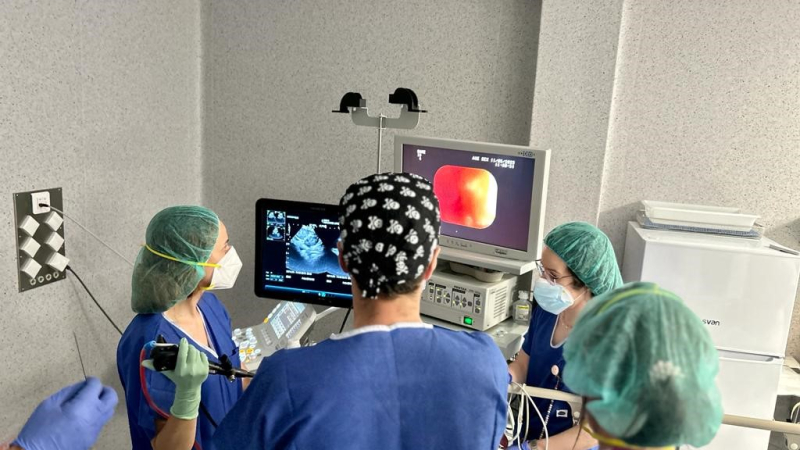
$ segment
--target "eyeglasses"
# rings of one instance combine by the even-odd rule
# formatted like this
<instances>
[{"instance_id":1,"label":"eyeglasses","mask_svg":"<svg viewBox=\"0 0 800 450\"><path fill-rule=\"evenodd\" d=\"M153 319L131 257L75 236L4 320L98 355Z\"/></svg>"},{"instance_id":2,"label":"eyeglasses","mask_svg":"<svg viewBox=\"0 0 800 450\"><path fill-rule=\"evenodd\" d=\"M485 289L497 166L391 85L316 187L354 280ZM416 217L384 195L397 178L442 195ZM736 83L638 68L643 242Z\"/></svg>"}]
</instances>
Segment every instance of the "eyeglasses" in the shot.
<instances>
[{"instance_id":1,"label":"eyeglasses","mask_svg":"<svg viewBox=\"0 0 800 450\"><path fill-rule=\"evenodd\" d=\"M558 280L568 278L572 278L574 275L566 275L558 277L554 277L547 271L543 265L541 260L536 260L535 262L540 276L549 282L555 284Z\"/></svg>"}]
</instances>

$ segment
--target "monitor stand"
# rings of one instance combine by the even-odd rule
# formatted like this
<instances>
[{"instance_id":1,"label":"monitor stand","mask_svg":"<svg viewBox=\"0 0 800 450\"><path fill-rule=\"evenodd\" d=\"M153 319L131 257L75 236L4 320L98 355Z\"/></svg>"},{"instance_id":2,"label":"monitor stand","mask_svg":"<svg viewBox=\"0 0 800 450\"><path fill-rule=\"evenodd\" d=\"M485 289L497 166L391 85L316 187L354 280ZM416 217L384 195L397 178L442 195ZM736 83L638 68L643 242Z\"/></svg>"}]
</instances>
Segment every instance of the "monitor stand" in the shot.
<instances>
[{"instance_id":1,"label":"monitor stand","mask_svg":"<svg viewBox=\"0 0 800 450\"><path fill-rule=\"evenodd\" d=\"M488 269L495 271L504 272L513 275L522 275L533 271L536 266L535 261L524 261L502 258L489 255L485 255L465 250L448 247L441 247L441 251L439 257L440 261L442 260L475 266Z\"/></svg>"},{"instance_id":2,"label":"monitor stand","mask_svg":"<svg viewBox=\"0 0 800 450\"><path fill-rule=\"evenodd\" d=\"M451 261L450 260L449 265L451 271L457 274L469 276L485 283L495 283L502 280L504 272L484 268L472 265L469 265Z\"/></svg>"}]
</instances>

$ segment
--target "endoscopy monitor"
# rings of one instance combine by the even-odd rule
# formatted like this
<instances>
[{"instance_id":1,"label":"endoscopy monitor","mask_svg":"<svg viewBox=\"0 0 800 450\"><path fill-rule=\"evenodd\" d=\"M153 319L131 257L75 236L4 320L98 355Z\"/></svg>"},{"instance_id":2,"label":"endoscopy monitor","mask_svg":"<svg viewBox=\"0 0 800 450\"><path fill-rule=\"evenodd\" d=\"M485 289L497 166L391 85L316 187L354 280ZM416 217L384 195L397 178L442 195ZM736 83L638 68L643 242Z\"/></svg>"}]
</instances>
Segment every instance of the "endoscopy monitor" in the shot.
<instances>
[{"instance_id":1,"label":"endoscopy monitor","mask_svg":"<svg viewBox=\"0 0 800 450\"><path fill-rule=\"evenodd\" d=\"M297 202L273 199L259 199L256 206L255 294L260 297L348 308L352 306L351 279L339 266L337 245L340 235L338 205Z\"/></svg>"},{"instance_id":2,"label":"endoscopy monitor","mask_svg":"<svg viewBox=\"0 0 800 450\"><path fill-rule=\"evenodd\" d=\"M406 136L396 136L395 141L395 171L418 174L432 182L441 207L441 245L476 253L491 255L503 258L530 261L537 259L541 253L542 234L548 181L550 151L517 146Z\"/></svg>"}]
</instances>

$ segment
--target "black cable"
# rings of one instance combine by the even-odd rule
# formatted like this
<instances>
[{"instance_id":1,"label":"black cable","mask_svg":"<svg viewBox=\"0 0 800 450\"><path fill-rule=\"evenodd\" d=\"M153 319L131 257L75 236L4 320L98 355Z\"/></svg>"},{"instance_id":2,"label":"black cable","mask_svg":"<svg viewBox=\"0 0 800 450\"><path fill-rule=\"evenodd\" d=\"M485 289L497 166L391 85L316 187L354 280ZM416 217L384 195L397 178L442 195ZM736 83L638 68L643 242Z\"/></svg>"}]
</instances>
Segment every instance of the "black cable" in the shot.
<instances>
[{"instance_id":1,"label":"black cable","mask_svg":"<svg viewBox=\"0 0 800 450\"><path fill-rule=\"evenodd\" d=\"M348 308L347 312L341 325L339 333L342 333L344 329L348 318L351 311L351 308Z\"/></svg>"},{"instance_id":2,"label":"black cable","mask_svg":"<svg viewBox=\"0 0 800 450\"><path fill-rule=\"evenodd\" d=\"M210 423L215 429L219 427L217 423L212 417L210 413L207 409L205 405L204 405L201 400L200 405L200 409L201 411Z\"/></svg>"},{"instance_id":3,"label":"black cable","mask_svg":"<svg viewBox=\"0 0 800 450\"><path fill-rule=\"evenodd\" d=\"M73 274L86 291L100 311L103 313L106 318L117 331L121 335L123 335L123 332L116 324L106 312L96 299L89 289L80 277L71 267L72 266L67 265L66 270Z\"/></svg>"}]
</instances>

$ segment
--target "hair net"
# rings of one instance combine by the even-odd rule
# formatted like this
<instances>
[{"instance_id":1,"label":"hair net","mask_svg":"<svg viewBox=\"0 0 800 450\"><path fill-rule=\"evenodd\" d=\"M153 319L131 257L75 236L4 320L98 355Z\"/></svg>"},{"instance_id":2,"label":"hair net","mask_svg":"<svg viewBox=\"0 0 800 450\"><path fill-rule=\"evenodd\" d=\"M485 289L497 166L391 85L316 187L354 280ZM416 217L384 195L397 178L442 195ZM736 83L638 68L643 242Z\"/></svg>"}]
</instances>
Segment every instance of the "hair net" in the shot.
<instances>
[{"instance_id":1,"label":"hair net","mask_svg":"<svg viewBox=\"0 0 800 450\"><path fill-rule=\"evenodd\" d=\"M139 313L156 313L165 311L191 294L205 275L203 264L209 259L219 234L219 220L216 214L210 210L199 206L176 206L164 209L155 215L148 226L146 233L146 245L140 251L133 270L131 303L133 311Z\"/></svg>"},{"instance_id":2,"label":"hair net","mask_svg":"<svg viewBox=\"0 0 800 450\"><path fill-rule=\"evenodd\" d=\"M565 262L569 269L589 288L593 295L600 295L619 287L623 284L613 247L607 236L600 230L591 224L583 222L571 222L556 227L545 237L545 245Z\"/></svg>"},{"instance_id":3,"label":"hair net","mask_svg":"<svg viewBox=\"0 0 800 450\"><path fill-rule=\"evenodd\" d=\"M395 174L387 173L367 177L350 186L340 201L341 218L342 257L349 271L355 279L365 298L375 298L380 294L404 293L403 285L410 285L420 278L430 263L438 241L440 222L439 204L430 182L415 174Z\"/></svg>"},{"instance_id":4,"label":"hair net","mask_svg":"<svg viewBox=\"0 0 800 450\"><path fill-rule=\"evenodd\" d=\"M634 283L596 298L583 310L565 346L564 353L565 361L564 382L572 391L587 398L586 409L609 436L637 446L650 447L689 445L700 447L711 441L721 424L722 414L720 395L715 383L718 367L718 356L710 337L699 318L675 295L651 283Z\"/></svg>"}]
</instances>

